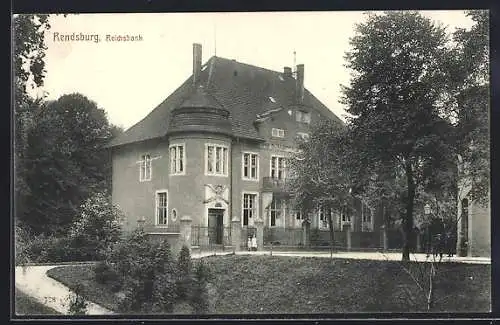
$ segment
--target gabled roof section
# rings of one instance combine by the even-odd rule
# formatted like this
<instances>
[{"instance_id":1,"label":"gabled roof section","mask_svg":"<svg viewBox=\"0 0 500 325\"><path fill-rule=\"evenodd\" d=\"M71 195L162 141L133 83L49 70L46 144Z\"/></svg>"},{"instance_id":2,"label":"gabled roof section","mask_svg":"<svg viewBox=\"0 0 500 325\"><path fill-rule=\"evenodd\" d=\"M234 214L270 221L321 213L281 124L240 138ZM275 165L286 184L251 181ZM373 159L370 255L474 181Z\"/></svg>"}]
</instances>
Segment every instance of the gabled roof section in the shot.
<instances>
[{"instance_id":1,"label":"gabled roof section","mask_svg":"<svg viewBox=\"0 0 500 325\"><path fill-rule=\"evenodd\" d=\"M235 137L264 141L254 123L261 114L287 107L295 107L295 78L287 76L280 72L270 70L219 57L211 57L200 74L200 83L211 96L210 105L215 106L219 105L229 112L229 121L231 122L232 134ZM112 147L162 137L167 134L172 110L188 104L199 106L204 98L200 98L200 93L196 90L190 77L165 100L160 104L144 118L111 142L107 147ZM303 105L344 125L341 120L305 88Z\"/></svg>"}]
</instances>

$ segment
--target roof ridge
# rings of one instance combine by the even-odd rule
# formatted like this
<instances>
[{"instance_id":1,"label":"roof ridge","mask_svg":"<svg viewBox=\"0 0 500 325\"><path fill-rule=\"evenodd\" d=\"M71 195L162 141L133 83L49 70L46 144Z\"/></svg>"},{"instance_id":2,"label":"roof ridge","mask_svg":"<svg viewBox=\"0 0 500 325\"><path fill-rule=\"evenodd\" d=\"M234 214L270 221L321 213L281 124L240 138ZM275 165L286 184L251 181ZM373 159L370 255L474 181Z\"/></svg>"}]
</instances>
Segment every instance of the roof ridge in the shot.
<instances>
[{"instance_id":1,"label":"roof ridge","mask_svg":"<svg viewBox=\"0 0 500 325\"><path fill-rule=\"evenodd\" d=\"M216 56L212 56L209 60L213 59L212 58L224 60L237 63L241 65L244 65L253 68L270 72L281 75L285 74L282 72L262 67L247 63L239 61L238 61L235 59L230 59L222 57Z\"/></svg>"}]
</instances>

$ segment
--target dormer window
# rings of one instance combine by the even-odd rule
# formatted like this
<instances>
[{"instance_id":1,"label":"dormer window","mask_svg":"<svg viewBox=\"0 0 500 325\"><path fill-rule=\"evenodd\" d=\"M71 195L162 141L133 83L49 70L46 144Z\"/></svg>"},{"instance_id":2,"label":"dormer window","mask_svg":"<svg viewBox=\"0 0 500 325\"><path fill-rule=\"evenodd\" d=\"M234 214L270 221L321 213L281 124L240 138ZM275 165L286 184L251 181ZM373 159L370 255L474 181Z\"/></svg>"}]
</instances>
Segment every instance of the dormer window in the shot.
<instances>
[{"instance_id":1,"label":"dormer window","mask_svg":"<svg viewBox=\"0 0 500 325\"><path fill-rule=\"evenodd\" d=\"M276 128L272 128L272 137L275 137L284 138L284 135L285 133L283 129Z\"/></svg>"},{"instance_id":2,"label":"dormer window","mask_svg":"<svg viewBox=\"0 0 500 325\"><path fill-rule=\"evenodd\" d=\"M270 96L269 99L269 100L274 103L277 101L273 98L275 97Z\"/></svg>"},{"instance_id":3,"label":"dormer window","mask_svg":"<svg viewBox=\"0 0 500 325\"><path fill-rule=\"evenodd\" d=\"M296 121L301 123L310 124L311 120L311 113L309 112L300 111L296 111Z\"/></svg>"}]
</instances>

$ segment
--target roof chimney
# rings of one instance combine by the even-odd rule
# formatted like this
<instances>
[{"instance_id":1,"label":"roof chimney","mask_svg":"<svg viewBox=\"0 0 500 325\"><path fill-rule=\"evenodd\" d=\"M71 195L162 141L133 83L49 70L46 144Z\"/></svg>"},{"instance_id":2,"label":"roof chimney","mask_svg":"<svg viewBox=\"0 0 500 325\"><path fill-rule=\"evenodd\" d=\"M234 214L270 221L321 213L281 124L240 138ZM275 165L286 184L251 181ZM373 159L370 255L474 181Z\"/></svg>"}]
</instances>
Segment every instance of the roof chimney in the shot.
<instances>
[{"instance_id":1,"label":"roof chimney","mask_svg":"<svg viewBox=\"0 0 500 325\"><path fill-rule=\"evenodd\" d=\"M196 85L199 81L200 76L201 72L202 58L202 45L194 42L193 47L193 84Z\"/></svg>"},{"instance_id":2,"label":"roof chimney","mask_svg":"<svg viewBox=\"0 0 500 325\"><path fill-rule=\"evenodd\" d=\"M302 104L304 95L304 64L298 64L296 67L296 71L297 75L296 76L296 90L297 102L298 104Z\"/></svg>"},{"instance_id":3,"label":"roof chimney","mask_svg":"<svg viewBox=\"0 0 500 325\"><path fill-rule=\"evenodd\" d=\"M292 69L289 67L284 67L284 75L287 77L292 77Z\"/></svg>"}]
</instances>

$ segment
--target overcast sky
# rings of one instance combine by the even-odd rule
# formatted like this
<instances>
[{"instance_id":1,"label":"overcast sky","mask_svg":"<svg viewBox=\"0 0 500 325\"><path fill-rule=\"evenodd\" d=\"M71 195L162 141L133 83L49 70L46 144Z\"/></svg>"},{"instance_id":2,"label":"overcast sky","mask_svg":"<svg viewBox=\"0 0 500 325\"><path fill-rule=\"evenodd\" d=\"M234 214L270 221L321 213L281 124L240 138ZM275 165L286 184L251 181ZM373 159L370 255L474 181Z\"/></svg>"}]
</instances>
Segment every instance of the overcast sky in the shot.
<instances>
[{"instance_id":1,"label":"overcast sky","mask_svg":"<svg viewBox=\"0 0 500 325\"><path fill-rule=\"evenodd\" d=\"M85 14L51 17L51 29L46 35L46 66L47 72L44 89L48 94L48 99L55 99L64 94L78 92L88 97L106 110L111 123L128 128L144 117L181 84L192 73L192 43L201 43L203 47L203 63L215 55L282 72L283 66L293 66L293 52L296 51L296 64L305 64L305 86L335 113L340 117L345 113L340 102L340 84L348 84L349 72L344 66L344 53L349 50L349 38L353 36L354 24L362 21L364 17L362 12L349 11L345 12L259 13L205 13L187 14L183 13L153 14ZM457 27L469 28L473 22L460 11L429 11L424 14L444 24L450 33ZM99 34L101 42L54 41L54 33L67 34L74 33ZM107 42L104 38L108 35L142 35L142 41L132 42Z\"/></svg>"}]
</instances>

